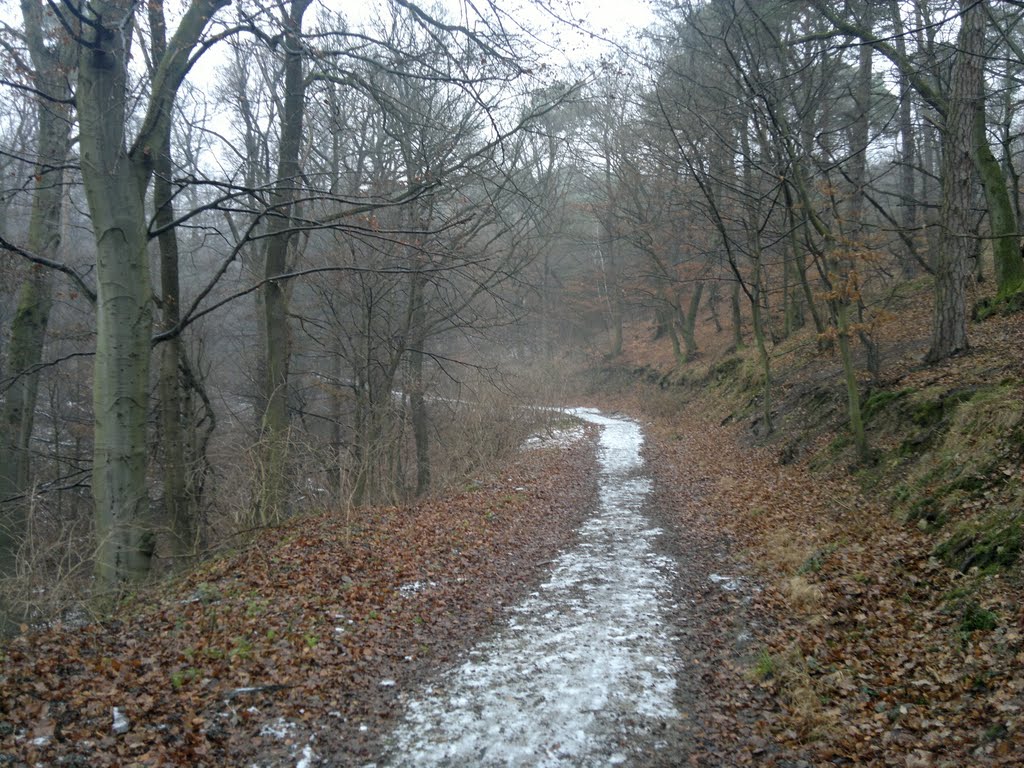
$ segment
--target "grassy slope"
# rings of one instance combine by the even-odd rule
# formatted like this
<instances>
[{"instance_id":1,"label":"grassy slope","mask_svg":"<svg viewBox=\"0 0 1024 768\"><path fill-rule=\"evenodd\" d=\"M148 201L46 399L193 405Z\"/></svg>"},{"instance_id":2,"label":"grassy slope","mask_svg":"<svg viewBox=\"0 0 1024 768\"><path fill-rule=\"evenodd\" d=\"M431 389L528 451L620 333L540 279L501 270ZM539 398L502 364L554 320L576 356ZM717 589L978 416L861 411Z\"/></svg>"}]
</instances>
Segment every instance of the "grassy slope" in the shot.
<instances>
[{"instance_id":1,"label":"grassy slope","mask_svg":"<svg viewBox=\"0 0 1024 768\"><path fill-rule=\"evenodd\" d=\"M703 764L770 764L802 759L814 764L947 765L1018 764L1024 754L1024 612L1021 607L1022 571L1018 557L1024 501L1024 316L994 317L971 327L972 353L930 368L919 364L927 343L930 296L920 284L895 303L890 321L875 330L882 347L883 371L878 380L862 379L869 438L876 460L869 466L857 466L846 430L839 359L818 350L814 335L804 332L773 347L775 433L765 436L759 419L761 391L752 352L726 350L728 332L702 327L702 357L682 369L674 368L667 341L651 342L652 329L634 326L623 358L598 371L598 392L617 393L648 413L659 449L686 478L704 485L704 498L741 561L763 587L749 606L755 642L713 661L704 682L719 700L719 711L701 727L720 734L718 755Z\"/></svg>"}]
</instances>

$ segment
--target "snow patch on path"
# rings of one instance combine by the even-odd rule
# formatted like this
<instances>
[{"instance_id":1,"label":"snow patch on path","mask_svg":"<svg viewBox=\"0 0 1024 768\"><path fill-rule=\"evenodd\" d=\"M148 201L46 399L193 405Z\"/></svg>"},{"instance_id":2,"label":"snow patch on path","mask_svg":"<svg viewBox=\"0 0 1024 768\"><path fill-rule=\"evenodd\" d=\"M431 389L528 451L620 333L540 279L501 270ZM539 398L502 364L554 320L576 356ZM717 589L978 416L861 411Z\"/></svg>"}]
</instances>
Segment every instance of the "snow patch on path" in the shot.
<instances>
[{"instance_id":1,"label":"snow patch on path","mask_svg":"<svg viewBox=\"0 0 1024 768\"><path fill-rule=\"evenodd\" d=\"M394 733L385 764L425 766L603 766L628 762L631 742L650 748L665 720L679 716L672 701L677 667L664 610L671 605L671 584L674 562L655 553L652 541L661 533L639 512L652 484L641 475L643 434L635 421L607 417L586 408L571 412L602 427L600 442L601 482L599 507L580 530L578 546L556 558L549 580L514 609L508 624L495 638L470 651L470 660L443 676L435 686L411 698L404 719Z\"/></svg>"},{"instance_id":2,"label":"snow patch on path","mask_svg":"<svg viewBox=\"0 0 1024 768\"><path fill-rule=\"evenodd\" d=\"M541 434L540 433L529 436L526 440L523 447L527 449L557 447L566 448L571 446L585 437L585 433L582 427L577 426L566 429L558 429Z\"/></svg>"}]
</instances>

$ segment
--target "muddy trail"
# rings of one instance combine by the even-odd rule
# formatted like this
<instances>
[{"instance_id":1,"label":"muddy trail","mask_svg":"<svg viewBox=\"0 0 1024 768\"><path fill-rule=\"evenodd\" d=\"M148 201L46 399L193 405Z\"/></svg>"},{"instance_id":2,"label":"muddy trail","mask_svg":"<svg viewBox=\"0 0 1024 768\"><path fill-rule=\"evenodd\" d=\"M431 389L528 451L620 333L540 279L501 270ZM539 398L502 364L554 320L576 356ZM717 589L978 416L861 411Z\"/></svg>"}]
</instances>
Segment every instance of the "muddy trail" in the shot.
<instances>
[{"instance_id":1,"label":"muddy trail","mask_svg":"<svg viewBox=\"0 0 1024 768\"><path fill-rule=\"evenodd\" d=\"M576 410L575 415L599 427L599 504L579 531L575 546L556 557L548 577L529 597L511 609L507 624L492 638L470 649L467 660L409 698L404 718L390 738L382 765L587 766L637 764L668 750L667 732L680 715L675 702L677 679L682 672L668 615L676 610L673 585L677 563L659 552L662 533L642 512L653 485L641 454L643 436L639 425L629 419L608 417L592 410Z\"/></svg>"}]
</instances>

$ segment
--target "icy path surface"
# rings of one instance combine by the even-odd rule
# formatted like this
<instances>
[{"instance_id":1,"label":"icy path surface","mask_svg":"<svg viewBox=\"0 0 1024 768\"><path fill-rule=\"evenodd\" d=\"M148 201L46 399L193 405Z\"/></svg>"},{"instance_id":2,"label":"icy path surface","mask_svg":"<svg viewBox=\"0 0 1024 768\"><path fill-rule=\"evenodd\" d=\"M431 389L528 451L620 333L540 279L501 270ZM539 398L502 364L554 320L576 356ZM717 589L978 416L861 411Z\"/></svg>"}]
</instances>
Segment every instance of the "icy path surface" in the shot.
<instances>
[{"instance_id":1,"label":"icy path surface","mask_svg":"<svg viewBox=\"0 0 1024 768\"><path fill-rule=\"evenodd\" d=\"M556 558L549 580L514 610L508 624L495 638L471 650L468 661L440 678L433 687L411 697L404 720L394 732L386 764L424 766L602 766L628 763L633 751L657 748L656 733L667 719L678 716L673 703L677 663L663 615L670 593L673 562L656 554L651 541L661 533L639 513L651 483L642 473L642 433L637 423L581 408L572 413L603 428L600 440L600 506L580 530L578 546Z\"/></svg>"}]
</instances>

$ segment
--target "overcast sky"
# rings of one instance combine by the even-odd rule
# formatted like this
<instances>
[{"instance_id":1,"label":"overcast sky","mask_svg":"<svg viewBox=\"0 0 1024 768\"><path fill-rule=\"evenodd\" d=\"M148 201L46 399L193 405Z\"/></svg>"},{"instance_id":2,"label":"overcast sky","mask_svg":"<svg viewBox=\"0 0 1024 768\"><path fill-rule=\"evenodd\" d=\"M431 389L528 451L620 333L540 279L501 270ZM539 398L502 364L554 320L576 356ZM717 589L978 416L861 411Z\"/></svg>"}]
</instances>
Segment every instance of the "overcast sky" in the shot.
<instances>
[{"instance_id":1,"label":"overcast sky","mask_svg":"<svg viewBox=\"0 0 1024 768\"><path fill-rule=\"evenodd\" d=\"M625 44L631 36L651 23L654 18L648 0L496 0L496 4L510 13L514 19L522 21L523 25L536 27L540 39L551 43L561 54L571 58L592 55L610 46L603 39Z\"/></svg>"}]
</instances>

